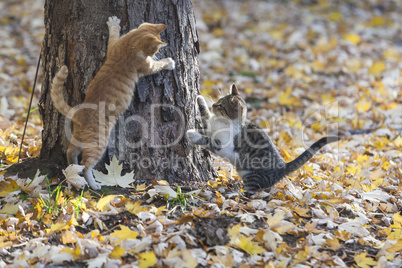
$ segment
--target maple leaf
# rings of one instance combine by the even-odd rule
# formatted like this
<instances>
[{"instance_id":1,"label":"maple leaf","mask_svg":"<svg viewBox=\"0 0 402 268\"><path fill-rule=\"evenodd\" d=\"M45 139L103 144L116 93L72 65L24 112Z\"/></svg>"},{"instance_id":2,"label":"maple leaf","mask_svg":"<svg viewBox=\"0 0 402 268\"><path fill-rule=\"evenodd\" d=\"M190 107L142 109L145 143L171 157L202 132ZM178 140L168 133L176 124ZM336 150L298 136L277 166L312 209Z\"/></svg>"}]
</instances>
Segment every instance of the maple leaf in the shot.
<instances>
[{"instance_id":1,"label":"maple leaf","mask_svg":"<svg viewBox=\"0 0 402 268\"><path fill-rule=\"evenodd\" d=\"M386 64L380 61L378 62L374 62L370 68L369 69L370 74L374 76L378 76L383 72L386 70Z\"/></svg>"},{"instance_id":2,"label":"maple leaf","mask_svg":"<svg viewBox=\"0 0 402 268\"><path fill-rule=\"evenodd\" d=\"M351 33L349 33L345 35L344 34L343 39L346 40L355 45L359 44L361 39L360 38L357 34Z\"/></svg>"},{"instance_id":3,"label":"maple leaf","mask_svg":"<svg viewBox=\"0 0 402 268\"><path fill-rule=\"evenodd\" d=\"M22 191L28 194L30 194L37 191L40 191L42 188L39 184L43 182L46 177L46 175L44 175L40 176L40 172L39 169L38 169L33 179L19 179L17 180L17 184L19 185Z\"/></svg>"},{"instance_id":4,"label":"maple leaf","mask_svg":"<svg viewBox=\"0 0 402 268\"><path fill-rule=\"evenodd\" d=\"M128 201L125 206L126 210L135 215L139 215L137 214L141 212L147 211L147 208L142 206L141 205L142 201L140 200L139 200L135 202L135 203L131 201Z\"/></svg>"},{"instance_id":5,"label":"maple leaf","mask_svg":"<svg viewBox=\"0 0 402 268\"><path fill-rule=\"evenodd\" d=\"M116 246L113 251L109 254L109 257L113 259L121 259L122 255L127 251L125 249L119 246Z\"/></svg>"},{"instance_id":6,"label":"maple leaf","mask_svg":"<svg viewBox=\"0 0 402 268\"><path fill-rule=\"evenodd\" d=\"M153 187L156 191L158 193L161 195L169 196L168 197L168 199L172 199L177 198L177 192L173 190L170 186L156 185L153 186Z\"/></svg>"},{"instance_id":7,"label":"maple leaf","mask_svg":"<svg viewBox=\"0 0 402 268\"><path fill-rule=\"evenodd\" d=\"M119 225L121 229L122 230L115 230L111 235L110 233L110 237L118 238L120 238L116 241L119 242L126 239L136 239L139 234L138 233L133 231L128 227L123 225Z\"/></svg>"},{"instance_id":8,"label":"maple leaf","mask_svg":"<svg viewBox=\"0 0 402 268\"><path fill-rule=\"evenodd\" d=\"M7 203L5 204L4 204L2 208L0 210L0 214L9 214L16 215L18 211L18 206L20 205L11 203Z\"/></svg>"},{"instance_id":9,"label":"maple leaf","mask_svg":"<svg viewBox=\"0 0 402 268\"><path fill-rule=\"evenodd\" d=\"M111 202L114 198L118 197L118 195L110 195L103 197L97 202L97 206L96 206L98 210L103 211L104 207Z\"/></svg>"},{"instance_id":10,"label":"maple leaf","mask_svg":"<svg viewBox=\"0 0 402 268\"><path fill-rule=\"evenodd\" d=\"M125 188L132 188L132 185L131 185L134 181L134 171L127 173L123 176L121 175L123 167L121 167L123 166L118 164L117 156L113 156L113 157L110 164L105 166L108 172L109 173L105 174L96 170L93 170L94 176L97 181L102 185L109 186L119 186Z\"/></svg>"},{"instance_id":11,"label":"maple leaf","mask_svg":"<svg viewBox=\"0 0 402 268\"><path fill-rule=\"evenodd\" d=\"M363 112L367 112L370 108L372 103L373 102L369 101L360 100L357 104L356 110L357 109L359 111Z\"/></svg>"},{"instance_id":12,"label":"maple leaf","mask_svg":"<svg viewBox=\"0 0 402 268\"><path fill-rule=\"evenodd\" d=\"M354 259L358 267L365 268L369 268L372 266L376 265L377 263L373 258L367 257L366 258L367 252L363 252L365 253L357 254L354 257Z\"/></svg>"},{"instance_id":13,"label":"maple leaf","mask_svg":"<svg viewBox=\"0 0 402 268\"><path fill-rule=\"evenodd\" d=\"M252 241L254 237L244 237L241 233L240 229L243 228L240 223L230 228L228 228L228 235L230 239L230 244L236 246L241 249L248 253L253 255L258 254L265 252L265 249L260 246L255 242Z\"/></svg>"},{"instance_id":14,"label":"maple leaf","mask_svg":"<svg viewBox=\"0 0 402 268\"><path fill-rule=\"evenodd\" d=\"M87 184L87 183L84 177L78 174L82 172L85 167L86 166L71 164L73 165L69 165L66 169L62 171L68 182L78 189L83 189Z\"/></svg>"},{"instance_id":15,"label":"maple leaf","mask_svg":"<svg viewBox=\"0 0 402 268\"><path fill-rule=\"evenodd\" d=\"M150 251L150 252L143 253L139 253L138 256L139 257L138 262L138 266L141 268L145 268L154 266L156 263L156 256L154 252Z\"/></svg>"},{"instance_id":16,"label":"maple leaf","mask_svg":"<svg viewBox=\"0 0 402 268\"><path fill-rule=\"evenodd\" d=\"M74 249L67 247L66 247L59 252L60 253L67 253L71 255L72 255L74 260L78 258L80 255L81 257L81 252L80 247L76 246L75 249Z\"/></svg>"},{"instance_id":17,"label":"maple leaf","mask_svg":"<svg viewBox=\"0 0 402 268\"><path fill-rule=\"evenodd\" d=\"M19 186L16 182L16 181L10 178L9 178L2 181L0 183L0 197L4 197L10 193L15 191L21 188Z\"/></svg>"},{"instance_id":18,"label":"maple leaf","mask_svg":"<svg viewBox=\"0 0 402 268\"><path fill-rule=\"evenodd\" d=\"M255 242L252 241L253 238L251 237L242 237L236 242L238 243L234 244L236 246L248 253L252 255L261 254L266 251L265 249L260 246Z\"/></svg>"},{"instance_id":19,"label":"maple leaf","mask_svg":"<svg viewBox=\"0 0 402 268\"><path fill-rule=\"evenodd\" d=\"M75 243L77 242L74 233L68 230L66 230L66 232L62 235L61 239L62 237L62 243L65 244L71 243Z\"/></svg>"},{"instance_id":20,"label":"maple leaf","mask_svg":"<svg viewBox=\"0 0 402 268\"><path fill-rule=\"evenodd\" d=\"M338 239L334 237L332 238L330 238L326 240L324 246L329 249L335 251L341 248L341 246Z\"/></svg>"},{"instance_id":21,"label":"maple leaf","mask_svg":"<svg viewBox=\"0 0 402 268\"><path fill-rule=\"evenodd\" d=\"M279 103L282 105L289 105L295 104L296 100L296 98L292 96L291 97L292 88L288 87L285 91L284 93L280 93L278 97L279 99Z\"/></svg>"}]
</instances>

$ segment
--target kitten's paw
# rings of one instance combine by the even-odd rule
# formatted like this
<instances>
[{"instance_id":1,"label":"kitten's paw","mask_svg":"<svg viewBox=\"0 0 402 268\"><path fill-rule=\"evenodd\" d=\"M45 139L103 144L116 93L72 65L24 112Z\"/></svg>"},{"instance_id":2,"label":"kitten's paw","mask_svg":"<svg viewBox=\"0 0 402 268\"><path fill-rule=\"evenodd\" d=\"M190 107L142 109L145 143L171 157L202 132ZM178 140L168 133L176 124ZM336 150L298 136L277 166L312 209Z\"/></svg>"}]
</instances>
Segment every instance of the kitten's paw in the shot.
<instances>
[{"instance_id":1,"label":"kitten's paw","mask_svg":"<svg viewBox=\"0 0 402 268\"><path fill-rule=\"evenodd\" d=\"M193 143L197 143L202 137L202 135L194 129L191 129L187 131L187 136L189 140Z\"/></svg>"},{"instance_id":2,"label":"kitten's paw","mask_svg":"<svg viewBox=\"0 0 402 268\"><path fill-rule=\"evenodd\" d=\"M66 80L66 79L68 75L68 69L66 65L63 65L60 69L58 73L57 72L57 76L60 76L58 77L64 80Z\"/></svg>"},{"instance_id":3,"label":"kitten's paw","mask_svg":"<svg viewBox=\"0 0 402 268\"><path fill-rule=\"evenodd\" d=\"M101 185L95 181L94 176L93 178L92 168L88 169L84 169L84 176L90 188L94 190L99 190L101 189Z\"/></svg>"},{"instance_id":4,"label":"kitten's paw","mask_svg":"<svg viewBox=\"0 0 402 268\"><path fill-rule=\"evenodd\" d=\"M196 98L198 106L205 107L207 108L208 106L204 97L200 95L198 96L196 97L198 98Z\"/></svg>"},{"instance_id":5,"label":"kitten's paw","mask_svg":"<svg viewBox=\"0 0 402 268\"><path fill-rule=\"evenodd\" d=\"M120 30L120 19L119 19L115 16L111 16L113 17L109 17L107 22L106 22L108 26L109 29L116 27Z\"/></svg>"},{"instance_id":6,"label":"kitten's paw","mask_svg":"<svg viewBox=\"0 0 402 268\"><path fill-rule=\"evenodd\" d=\"M94 190L99 190L101 189L101 185L98 183L94 181L88 182L90 181L87 181L90 188Z\"/></svg>"},{"instance_id":7,"label":"kitten's paw","mask_svg":"<svg viewBox=\"0 0 402 268\"><path fill-rule=\"evenodd\" d=\"M175 69L175 61L171 58L167 58L163 60L166 62L166 67L165 65L164 69L171 70Z\"/></svg>"}]
</instances>

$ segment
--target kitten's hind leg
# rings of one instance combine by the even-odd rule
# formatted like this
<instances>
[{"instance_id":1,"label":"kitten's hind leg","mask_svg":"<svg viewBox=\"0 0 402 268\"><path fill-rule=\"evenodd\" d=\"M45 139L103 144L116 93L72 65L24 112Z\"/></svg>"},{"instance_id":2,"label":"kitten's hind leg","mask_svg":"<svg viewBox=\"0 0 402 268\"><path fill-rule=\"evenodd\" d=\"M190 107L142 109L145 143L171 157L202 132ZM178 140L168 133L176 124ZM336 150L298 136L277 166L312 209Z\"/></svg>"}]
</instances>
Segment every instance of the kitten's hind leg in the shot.
<instances>
[{"instance_id":1,"label":"kitten's hind leg","mask_svg":"<svg viewBox=\"0 0 402 268\"><path fill-rule=\"evenodd\" d=\"M83 172L84 172L84 176L90 188L94 190L99 190L101 189L101 185L95 181L92 170L92 167L88 168L85 168Z\"/></svg>"},{"instance_id":2,"label":"kitten's hind leg","mask_svg":"<svg viewBox=\"0 0 402 268\"><path fill-rule=\"evenodd\" d=\"M82 160L81 164L86 166L85 167L84 172L84 176L89 186L94 190L99 190L101 189L101 185L95 181L95 179L92 172L92 169L102 156L106 148L106 144L102 142L98 147L92 148L84 148L83 151Z\"/></svg>"},{"instance_id":3,"label":"kitten's hind leg","mask_svg":"<svg viewBox=\"0 0 402 268\"><path fill-rule=\"evenodd\" d=\"M262 189L268 187L265 182L265 178L261 174L253 173L251 170L248 174L248 171L247 174L242 176L242 178L244 185L244 190L248 192L254 192L260 189Z\"/></svg>"},{"instance_id":4,"label":"kitten's hind leg","mask_svg":"<svg viewBox=\"0 0 402 268\"><path fill-rule=\"evenodd\" d=\"M69 165L72 164L78 164L78 157L81 152L81 148L77 147L70 143L68 148L67 151L67 160Z\"/></svg>"},{"instance_id":5,"label":"kitten's hind leg","mask_svg":"<svg viewBox=\"0 0 402 268\"><path fill-rule=\"evenodd\" d=\"M110 49L119 38L120 36L120 31L121 29L120 24L120 20L115 16L111 17L110 16L108 20L106 23L108 27L109 31L109 36L107 53L109 54L110 50Z\"/></svg>"}]
</instances>

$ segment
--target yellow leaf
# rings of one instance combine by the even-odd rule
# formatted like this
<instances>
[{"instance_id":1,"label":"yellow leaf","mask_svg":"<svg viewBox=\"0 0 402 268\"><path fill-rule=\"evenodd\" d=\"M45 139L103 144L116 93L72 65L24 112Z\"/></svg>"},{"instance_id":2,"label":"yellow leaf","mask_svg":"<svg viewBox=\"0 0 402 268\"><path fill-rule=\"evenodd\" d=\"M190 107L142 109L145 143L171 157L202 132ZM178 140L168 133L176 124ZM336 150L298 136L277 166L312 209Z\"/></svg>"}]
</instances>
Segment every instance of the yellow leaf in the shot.
<instances>
[{"instance_id":1,"label":"yellow leaf","mask_svg":"<svg viewBox=\"0 0 402 268\"><path fill-rule=\"evenodd\" d=\"M310 65L313 71L317 72L321 72L325 70L326 68L326 62L321 61L317 60L314 60Z\"/></svg>"},{"instance_id":2,"label":"yellow leaf","mask_svg":"<svg viewBox=\"0 0 402 268\"><path fill-rule=\"evenodd\" d=\"M368 155L359 154L357 157L356 162L357 164L361 166L362 165L363 165L369 161L367 160L371 157Z\"/></svg>"},{"instance_id":3,"label":"yellow leaf","mask_svg":"<svg viewBox=\"0 0 402 268\"><path fill-rule=\"evenodd\" d=\"M235 245L246 252L252 255L259 254L261 254L266 251L265 249L260 246L255 242L252 241L253 238L251 237L241 237L237 242Z\"/></svg>"},{"instance_id":4,"label":"yellow leaf","mask_svg":"<svg viewBox=\"0 0 402 268\"><path fill-rule=\"evenodd\" d=\"M383 51L383 54L384 58L389 59L391 59L396 60L399 56L399 55L398 51L394 48L390 48L388 49Z\"/></svg>"},{"instance_id":5,"label":"yellow leaf","mask_svg":"<svg viewBox=\"0 0 402 268\"><path fill-rule=\"evenodd\" d=\"M0 197L5 197L6 195L19 189L19 187L16 182L12 179L5 179L4 181L0 182Z\"/></svg>"},{"instance_id":6,"label":"yellow leaf","mask_svg":"<svg viewBox=\"0 0 402 268\"><path fill-rule=\"evenodd\" d=\"M345 64L346 66L349 71L350 72L354 73L358 71L361 67L361 61L359 59L355 58L352 58L345 62Z\"/></svg>"},{"instance_id":7,"label":"yellow leaf","mask_svg":"<svg viewBox=\"0 0 402 268\"><path fill-rule=\"evenodd\" d=\"M334 237L333 239L327 239L325 243L326 248L330 249L331 250L336 251L341 248L341 246L338 239Z\"/></svg>"},{"instance_id":8,"label":"yellow leaf","mask_svg":"<svg viewBox=\"0 0 402 268\"><path fill-rule=\"evenodd\" d=\"M76 243L76 239L73 235L73 232L72 232L68 230L66 230L66 232L62 235L61 239L62 237L62 243L65 244L72 243Z\"/></svg>"},{"instance_id":9,"label":"yellow leaf","mask_svg":"<svg viewBox=\"0 0 402 268\"><path fill-rule=\"evenodd\" d=\"M305 208L298 206L297 206L292 210L295 212L300 216L305 216L310 210L309 208Z\"/></svg>"},{"instance_id":10,"label":"yellow leaf","mask_svg":"<svg viewBox=\"0 0 402 268\"><path fill-rule=\"evenodd\" d=\"M387 145L388 145L389 141L387 138L383 137L376 139L373 143L373 145L376 149L381 150Z\"/></svg>"},{"instance_id":11,"label":"yellow leaf","mask_svg":"<svg viewBox=\"0 0 402 268\"><path fill-rule=\"evenodd\" d=\"M279 97L279 103L282 105L292 105L294 102L294 97L291 97L292 88L290 87L288 87L285 91L284 93L280 93L278 99Z\"/></svg>"},{"instance_id":12,"label":"yellow leaf","mask_svg":"<svg viewBox=\"0 0 402 268\"><path fill-rule=\"evenodd\" d=\"M140 192L141 191L145 191L147 187L146 188L146 183L141 184L136 186L136 191Z\"/></svg>"},{"instance_id":13,"label":"yellow leaf","mask_svg":"<svg viewBox=\"0 0 402 268\"><path fill-rule=\"evenodd\" d=\"M370 268L370 266L373 266L377 264L377 262L373 259L369 257L366 257L367 253L368 252L365 252L361 254L356 254L354 257L354 259L358 267L365 268Z\"/></svg>"},{"instance_id":14,"label":"yellow leaf","mask_svg":"<svg viewBox=\"0 0 402 268\"><path fill-rule=\"evenodd\" d=\"M156 256L154 252L150 251L151 252L142 253L138 254L139 259L138 260L138 266L141 268L145 268L154 266L156 263Z\"/></svg>"},{"instance_id":15,"label":"yellow leaf","mask_svg":"<svg viewBox=\"0 0 402 268\"><path fill-rule=\"evenodd\" d=\"M368 101L360 100L357 105L356 109L359 111L366 112L370 109L372 103L370 102L372 101Z\"/></svg>"},{"instance_id":16,"label":"yellow leaf","mask_svg":"<svg viewBox=\"0 0 402 268\"><path fill-rule=\"evenodd\" d=\"M195 268L199 265L198 264L197 258L196 258L191 254L190 250L183 250L182 248L181 253L182 251L182 257L185 262L187 267L190 268Z\"/></svg>"},{"instance_id":17,"label":"yellow leaf","mask_svg":"<svg viewBox=\"0 0 402 268\"><path fill-rule=\"evenodd\" d=\"M292 266L302 262L304 262L309 259L310 253L309 246L308 248L306 245L305 250L300 250L302 251L297 252L292 263Z\"/></svg>"},{"instance_id":18,"label":"yellow leaf","mask_svg":"<svg viewBox=\"0 0 402 268\"><path fill-rule=\"evenodd\" d=\"M311 125L311 129L312 129L317 132L321 132L325 127L326 126L320 123L322 122L318 121L316 122Z\"/></svg>"},{"instance_id":19,"label":"yellow leaf","mask_svg":"<svg viewBox=\"0 0 402 268\"><path fill-rule=\"evenodd\" d=\"M99 200L96 207L97 207L98 210L103 211L104 207L108 204L116 197L118 196L116 195L109 195L107 196L106 196L100 199Z\"/></svg>"},{"instance_id":20,"label":"yellow leaf","mask_svg":"<svg viewBox=\"0 0 402 268\"><path fill-rule=\"evenodd\" d=\"M121 230L115 230L111 235L110 233L110 237L119 238L121 238L116 242L119 242L126 239L137 239L135 238L139 235L138 232L136 232L132 231L129 227L122 225L120 225Z\"/></svg>"},{"instance_id":21,"label":"yellow leaf","mask_svg":"<svg viewBox=\"0 0 402 268\"><path fill-rule=\"evenodd\" d=\"M273 215L272 214L268 216L267 223L268 224L270 228L280 227L282 224L282 222L280 222L284 219L285 215L285 212L283 211L279 211L281 212L278 212Z\"/></svg>"},{"instance_id":22,"label":"yellow leaf","mask_svg":"<svg viewBox=\"0 0 402 268\"><path fill-rule=\"evenodd\" d=\"M353 33L349 33L345 35L344 34L343 39L348 41L353 44L356 45L360 43L360 37L357 35Z\"/></svg>"},{"instance_id":23,"label":"yellow leaf","mask_svg":"<svg viewBox=\"0 0 402 268\"><path fill-rule=\"evenodd\" d=\"M402 240L398 240L398 242L392 245L392 247L386 249L387 252L392 253L398 252L402 251Z\"/></svg>"},{"instance_id":24,"label":"yellow leaf","mask_svg":"<svg viewBox=\"0 0 402 268\"><path fill-rule=\"evenodd\" d=\"M303 170L308 174L312 174L314 172L313 167L312 165L304 165Z\"/></svg>"},{"instance_id":25,"label":"yellow leaf","mask_svg":"<svg viewBox=\"0 0 402 268\"><path fill-rule=\"evenodd\" d=\"M350 165L350 167L349 165L346 169L346 173L348 173L354 175L358 175L361 171L361 169L355 166Z\"/></svg>"},{"instance_id":26,"label":"yellow leaf","mask_svg":"<svg viewBox=\"0 0 402 268\"><path fill-rule=\"evenodd\" d=\"M381 16L374 16L371 20L369 24L373 27L380 27L385 26L385 25L387 21L385 17Z\"/></svg>"},{"instance_id":27,"label":"yellow leaf","mask_svg":"<svg viewBox=\"0 0 402 268\"><path fill-rule=\"evenodd\" d=\"M142 202L143 201L139 200L134 203L132 201L128 201L125 206L126 210L135 215L136 215L140 212L146 211L148 209L145 207L140 206Z\"/></svg>"},{"instance_id":28,"label":"yellow leaf","mask_svg":"<svg viewBox=\"0 0 402 268\"><path fill-rule=\"evenodd\" d=\"M224 30L221 28L215 28L212 32L213 35L218 36L219 36L219 37L224 35Z\"/></svg>"},{"instance_id":29,"label":"yellow leaf","mask_svg":"<svg viewBox=\"0 0 402 268\"><path fill-rule=\"evenodd\" d=\"M166 212L170 210L166 209L166 206L162 206L156 209L158 210L155 212L155 216L158 216L163 215L163 212Z\"/></svg>"},{"instance_id":30,"label":"yellow leaf","mask_svg":"<svg viewBox=\"0 0 402 268\"><path fill-rule=\"evenodd\" d=\"M244 89L245 94L247 95L251 95L253 93L254 89L250 87L248 87Z\"/></svg>"},{"instance_id":31,"label":"yellow leaf","mask_svg":"<svg viewBox=\"0 0 402 268\"><path fill-rule=\"evenodd\" d=\"M64 223L66 222L59 222L54 224L52 224L50 229L55 232L60 230L67 229L70 227Z\"/></svg>"},{"instance_id":32,"label":"yellow leaf","mask_svg":"<svg viewBox=\"0 0 402 268\"><path fill-rule=\"evenodd\" d=\"M125 253L125 249L119 246L116 246L113 251L109 254L109 257L113 259L121 259L122 255Z\"/></svg>"},{"instance_id":33,"label":"yellow leaf","mask_svg":"<svg viewBox=\"0 0 402 268\"><path fill-rule=\"evenodd\" d=\"M239 237L240 233L241 224L238 224L232 227L228 228L228 235L230 239L230 244L235 244Z\"/></svg>"},{"instance_id":34,"label":"yellow leaf","mask_svg":"<svg viewBox=\"0 0 402 268\"><path fill-rule=\"evenodd\" d=\"M5 203L7 204L4 204L2 208L0 210L0 214L7 214L16 215L18 211L18 204L9 203Z\"/></svg>"},{"instance_id":35,"label":"yellow leaf","mask_svg":"<svg viewBox=\"0 0 402 268\"><path fill-rule=\"evenodd\" d=\"M334 11L336 12L332 12L328 14L328 18L332 21L339 21L342 17L341 13L338 11Z\"/></svg>"},{"instance_id":36,"label":"yellow leaf","mask_svg":"<svg viewBox=\"0 0 402 268\"><path fill-rule=\"evenodd\" d=\"M402 224L402 217L399 213L395 213L392 218L393 218L394 222L396 222L400 224L401 226Z\"/></svg>"},{"instance_id":37,"label":"yellow leaf","mask_svg":"<svg viewBox=\"0 0 402 268\"><path fill-rule=\"evenodd\" d=\"M74 249L70 248L67 247L62 249L59 253L64 253L64 252L68 253L72 255L74 260L81 256L81 251L79 247L78 246Z\"/></svg>"},{"instance_id":38,"label":"yellow leaf","mask_svg":"<svg viewBox=\"0 0 402 268\"><path fill-rule=\"evenodd\" d=\"M398 136L393 142L396 147L398 148L402 148L402 136Z\"/></svg>"},{"instance_id":39,"label":"yellow leaf","mask_svg":"<svg viewBox=\"0 0 402 268\"><path fill-rule=\"evenodd\" d=\"M264 128L268 128L270 124L269 123L268 121L261 121L260 123L260 127L264 129Z\"/></svg>"},{"instance_id":40,"label":"yellow leaf","mask_svg":"<svg viewBox=\"0 0 402 268\"><path fill-rule=\"evenodd\" d=\"M329 103L335 102L337 99L334 97L328 94L322 94L321 97L322 102L326 104Z\"/></svg>"},{"instance_id":41,"label":"yellow leaf","mask_svg":"<svg viewBox=\"0 0 402 268\"><path fill-rule=\"evenodd\" d=\"M369 73L374 76L378 76L379 75L383 72L385 71L386 67L385 63L380 61L376 62L375 61L369 69Z\"/></svg>"}]
</instances>

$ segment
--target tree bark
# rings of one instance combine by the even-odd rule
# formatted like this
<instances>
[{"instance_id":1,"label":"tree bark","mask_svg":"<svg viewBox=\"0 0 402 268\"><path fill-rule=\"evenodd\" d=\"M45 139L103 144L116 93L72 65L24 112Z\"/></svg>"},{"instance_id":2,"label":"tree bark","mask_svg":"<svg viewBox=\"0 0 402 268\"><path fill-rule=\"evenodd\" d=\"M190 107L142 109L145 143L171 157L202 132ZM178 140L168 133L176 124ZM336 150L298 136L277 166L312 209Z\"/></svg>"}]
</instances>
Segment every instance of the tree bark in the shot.
<instances>
[{"instance_id":1,"label":"tree bark","mask_svg":"<svg viewBox=\"0 0 402 268\"><path fill-rule=\"evenodd\" d=\"M65 153L68 143L64 129L64 118L53 106L49 92L53 77L63 64L68 65L71 71L66 82L66 99L70 105L75 106L83 101L87 87L103 63L106 56L108 33L106 22L109 16L116 16L121 19L122 35L144 22L167 24L167 29L161 33L161 39L169 44L157 54L157 58L172 57L176 64L176 69L172 71L163 71L148 77L141 78L137 85L133 99L128 110L119 119L110 137L107 151L96 167L101 169L115 154L123 164L126 171L134 170L136 182L165 179L171 182L204 181L216 175L208 152L192 146L185 137L185 130L194 127L195 115L195 98L199 94L198 43L194 16L190 0L173 0L169 1L147 0L137 0L57 1L45 0L45 18L46 32L44 40L42 58L43 62L44 78L40 103L43 126L41 158L64 165L66 165Z\"/></svg>"}]
</instances>

